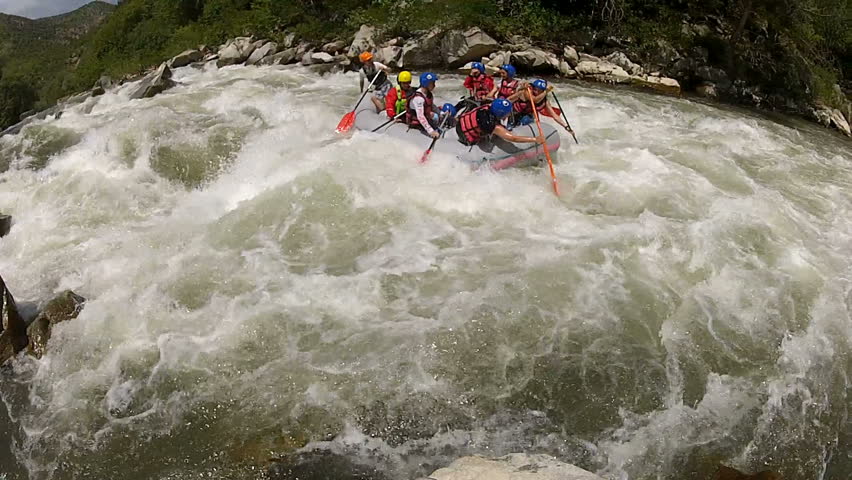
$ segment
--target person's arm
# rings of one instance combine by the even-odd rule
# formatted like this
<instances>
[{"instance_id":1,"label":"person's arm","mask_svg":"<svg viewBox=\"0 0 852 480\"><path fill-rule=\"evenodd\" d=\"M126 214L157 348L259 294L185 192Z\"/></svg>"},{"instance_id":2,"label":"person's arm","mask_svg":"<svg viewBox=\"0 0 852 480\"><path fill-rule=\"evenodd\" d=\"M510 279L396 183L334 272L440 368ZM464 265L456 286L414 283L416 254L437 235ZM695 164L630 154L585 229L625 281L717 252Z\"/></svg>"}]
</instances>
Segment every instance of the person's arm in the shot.
<instances>
[{"instance_id":1,"label":"person's arm","mask_svg":"<svg viewBox=\"0 0 852 480\"><path fill-rule=\"evenodd\" d=\"M501 125L496 125L492 134L496 135L504 140L517 143L535 143L542 144L546 143L546 139L542 136L534 137L518 136L514 135Z\"/></svg>"},{"instance_id":2,"label":"person's arm","mask_svg":"<svg viewBox=\"0 0 852 480\"><path fill-rule=\"evenodd\" d=\"M419 123L423 127L427 134L434 137L437 136L437 133L431 125L430 121L426 118L424 110L424 99L419 96L412 100L412 104L416 113L417 118Z\"/></svg>"},{"instance_id":3,"label":"person's arm","mask_svg":"<svg viewBox=\"0 0 852 480\"><path fill-rule=\"evenodd\" d=\"M487 98L492 99L492 100L497 98L498 92L499 91L497 82L493 82L492 88L488 95L487 94Z\"/></svg>"},{"instance_id":4,"label":"person's arm","mask_svg":"<svg viewBox=\"0 0 852 480\"><path fill-rule=\"evenodd\" d=\"M374 61L375 66L376 64L377 69L380 69L386 72L386 73L390 73L390 68L387 66L379 62Z\"/></svg>"},{"instance_id":5,"label":"person's arm","mask_svg":"<svg viewBox=\"0 0 852 480\"><path fill-rule=\"evenodd\" d=\"M522 96L525 97L525 92L527 91L523 89L519 89L509 97L508 100L514 103L520 100Z\"/></svg>"},{"instance_id":6,"label":"person's arm","mask_svg":"<svg viewBox=\"0 0 852 480\"><path fill-rule=\"evenodd\" d=\"M359 91L362 92L364 91L364 86L366 75L363 70L362 68L359 72L359 81L360 87Z\"/></svg>"},{"instance_id":7,"label":"person's arm","mask_svg":"<svg viewBox=\"0 0 852 480\"><path fill-rule=\"evenodd\" d=\"M396 88L391 88L386 97L385 105L387 114L389 118L393 118L396 116L396 112L397 92Z\"/></svg>"},{"instance_id":8,"label":"person's arm","mask_svg":"<svg viewBox=\"0 0 852 480\"><path fill-rule=\"evenodd\" d=\"M558 123L563 128L567 129L567 126L559 115L557 115L548 101L545 104L545 109L548 115Z\"/></svg>"}]
</instances>

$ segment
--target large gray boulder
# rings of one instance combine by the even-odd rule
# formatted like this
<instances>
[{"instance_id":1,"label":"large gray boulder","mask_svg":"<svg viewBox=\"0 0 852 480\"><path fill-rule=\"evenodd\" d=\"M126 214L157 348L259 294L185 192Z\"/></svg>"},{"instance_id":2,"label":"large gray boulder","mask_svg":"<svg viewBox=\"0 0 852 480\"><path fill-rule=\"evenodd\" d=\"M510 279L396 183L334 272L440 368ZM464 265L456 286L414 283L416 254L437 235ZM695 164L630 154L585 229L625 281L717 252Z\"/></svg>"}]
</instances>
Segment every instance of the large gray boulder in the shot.
<instances>
[{"instance_id":1,"label":"large gray boulder","mask_svg":"<svg viewBox=\"0 0 852 480\"><path fill-rule=\"evenodd\" d=\"M0 365L1 365L27 347L28 341L26 333L26 326L24 320L19 313L17 306L13 297L6 287L4 280L0 276L0 332Z\"/></svg>"},{"instance_id":2,"label":"large gray boulder","mask_svg":"<svg viewBox=\"0 0 852 480\"><path fill-rule=\"evenodd\" d=\"M27 333L30 340L29 344L28 353L40 359L44 354L54 326L59 323L74 319L78 316L86 301L86 299L69 290L67 290L50 301L27 329Z\"/></svg>"},{"instance_id":3,"label":"large gray boulder","mask_svg":"<svg viewBox=\"0 0 852 480\"><path fill-rule=\"evenodd\" d=\"M296 60L296 48L289 48L285 50L263 58L259 62L260 65L284 65L292 63Z\"/></svg>"},{"instance_id":4,"label":"large gray boulder","mask_svg":"<svg viewBox=\"0 0 852 480\"><path fill-rule=\"evenodd\" d=\"M365 51L372 51L376 46L375 39L375 28L367 25L361 25L360 29L355 35L353 41L350 46L348 52L348 56L354 57Z\"/></svg>"},{"instance_id":5,"label":"large gray boulder","mask_svg":"<svg viewBox=\"0 0 852 480\"><path fill-rule=\"evenodd\" d=\"M220 68L225 66L243 63L247 60L259 45L249 37L237 37L232 41L227 43L223 48L219 50L217 64Z\"/></svg>"},{"instance_id":6,"label":"large gray boulder","mask_svg":"<svg viewBox=\"0 0 852 480\"><path fill-rule=\"evenodd\" d=\"M326 53L332 54L333 55L343 51L346 47L346 43L342 40L338 40L336 41L327 43L322 46L321 50Z\"/></svg>"},{"instance_id":7,"label":"large gray boulder","mask_svg":"<svg viewBox=\"0 0 852 480\"><path fill-rule=\"evenodd\" d=\"M641 66L631 61L624 53L617 51L603 58L608 62L620 67L631 75L640 75L644 73Z\"/></svg>"},{"instance_id":8,"label":"large gray boulder","mask_svg":"<svg viewBox=\"0 0 852 480\"><path fill-rule=\"evenodd\" d=\"M457 460L447 467L437 470L428 477L433 480L563 480L603 480L601 477L575 466L561 462L550 456L538 454L534 455L517 453L494 459L478 456L464 457Z\"/></svg>"},{"instance_id":9,"label":"large gray boulder","mask_svg":"<svg viewBox=\"0 0 852 480\"><path fill-rule=\"evenodd\" d=\"M334 61L334 57L328 53L324 52L317 52L311 54L312 64L327 63L331 63Z\"/></svg>"},{"instance_id":10,"label":"large gray boulder","mask_svg":"<svg viewBox=\"0 0 852 480\"><path fill-rule=\"evenodd\" d=\"M166 63L162 63L158 69L141 80L138 87L130 94L130 99L150 98L174 86L176 84L171 80L172 74L171 70Z\"/></svg>"},{"instance_id":11,"label":"large gray boulder","mask_svg":"<svg viewBox=\"0 0 852 480\"><path fill-rule=\"evenodd\" d=\"M473 27L463 32L456 30L448 32L445 34L441 42L441 50L444 56L445 62L450 68L455 68L465 64L471 61L479 61L481 58L499 50L499 43L477 27Z\"/></svg>"},{"instance_id":12,"label":"large gray boulder","mask_svg":"<svg viewBox=\"0 0 852 480\"><path fill-rule=\"evenodd\" d=\"M539 49L531 48L530 49L512 53L511 58L513 65L528 70L539 72L547 72L558 71L559 62L555 55L549 53Z\"/></svg>"},{"instance_id":13,"label":"large gray boulder","mask_svg":"<svg viewBox=\"0 0 852 480\"><path fill-rule=\"evenodd\" d=\"M416 39L408 41L403 48L402 55L401 66L407 68L428 67L441 63L441 44L442 36L440 30L435 29L427 33Z\"/></svg>"},{"instance_id":14,"label":"large gray boulder","mask_svg":"<svg viewBox=\"0 0 852 480\"><path fill-rule=\"evenodd\" d=\"M565 59L570 65L573 69L579 62L579 55L575 49L571 46L565 46L563 51L563 55Z\"/></svg>"},{"instance_id":15,"label":"large gray boulder","mask_svg":"<svg viewBox=\"0 0 852 480\"><path fill-rule=\"evenodd\" d=\"M192 63L200 61L204 58L204 54L200 50L190 49L192 50L187 50L177 55L171 59L168 63L173 68L178 68L186 66Z\"/></svg>"},{"instance_id":16,"label":"large gray boulder","mask_svg":"<svg viewBox=\"0 0 852 480\"><path fill-rule=\"evenodd\" d=\"M385 47L379 48L374 56L375 60L392 68L400 68L400 61L402 57L403 48L398 46L387 46Z\"/></svg>"},{"instance_id":17,"label":"large gray boulder","mask_svg":"<svg viewBox=\"0 0 852 480\"><path fill-rule=\"evenodd\" d=\"M266 42L260 47L255 49L246 61L246 65L255 65L259 63L262 59L275 54L277 51L278 47L277 43L273 42Z\"/></svg>"},{"instance_id":18,"label":"large gray boulder","mask_svg":"<svg viewBox=\"0 0 852 480\"><path fill-rule=\"evenodd\" d=\"M291 32L291 33L286 34L283 39L281 45L282 48L287 49L292 48L295 44L295 38L296 40L295 34Z\"/></svg>"}]
</instances>

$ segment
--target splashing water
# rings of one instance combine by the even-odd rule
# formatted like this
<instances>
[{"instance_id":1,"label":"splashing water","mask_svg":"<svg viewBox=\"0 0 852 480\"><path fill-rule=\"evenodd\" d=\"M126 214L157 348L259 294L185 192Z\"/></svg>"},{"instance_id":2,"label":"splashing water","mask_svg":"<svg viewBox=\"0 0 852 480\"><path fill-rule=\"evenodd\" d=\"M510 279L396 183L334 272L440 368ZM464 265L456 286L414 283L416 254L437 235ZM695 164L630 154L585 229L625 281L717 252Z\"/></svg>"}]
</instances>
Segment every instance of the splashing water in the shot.
<instances>
[{"instance_id":1,"label":"splashing water","mask_svg":"<svg viewBox=\"0 0 852 480\"><path fill-rule=\"evenodd\" d=\"M361 132L338 139L333 127L358 96L354 74L318 76L303 68L177 69L180 86L154 99L130 101L120 89L0 141L0 210L17 219L12 234L0 241L0 271L18 300L37 301L67 287L90 299L78 319L57 326L44 359L19 358L1 380L14 458L0 458L0 469L33 478L254 478L270 458L307 445L365 457L399 478L413 478L469 453L543 452L616 479L704 479L720 461L754 471L772 467L791 479L846 479L852 470L849 412L850 290L852 150L843 139L807 125L784 126L740 112L677 99L575 84L558 85L581 145L564 135L557 170L564 196L553 197L546 170L474 171L442 154L419 166L423 146ZM456 99L462 77L447 76L436 93Z\"/></svg>"}]
</instances>

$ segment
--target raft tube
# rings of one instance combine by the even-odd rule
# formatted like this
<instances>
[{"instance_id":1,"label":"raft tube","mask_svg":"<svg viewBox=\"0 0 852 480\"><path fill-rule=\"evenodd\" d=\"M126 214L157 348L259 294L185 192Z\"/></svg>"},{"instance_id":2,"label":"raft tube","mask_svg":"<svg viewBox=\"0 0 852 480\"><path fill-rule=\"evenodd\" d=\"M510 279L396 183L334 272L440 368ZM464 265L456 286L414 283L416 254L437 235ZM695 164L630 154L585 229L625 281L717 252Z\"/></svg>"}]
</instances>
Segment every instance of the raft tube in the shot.
<instances>
[{"instance_id":1,"label":"raft tube","mask_svg":"<svg viewBox=\"0 0 852 480\"><path fill-rule=\"evenodd\" d=\"M541 145L530 143L519 143L509 142L495 136L472 147L459 143L455 127L444 131L442 138L437 142L433 150L433 154L438 153L450 154L476 169L486 167L495 170L518 167L540 166L545 160L545 152ZM418 129L410 129L405 123L391 123L375 132L404 140L419 146L425 151L429 146L432 139ZM376 115L374 107L361 107L356 113L355 128L364 131L371 131L389 120L385 112ZM555 163L556 153L560 146L560 137L556 129L542 120L542 129L547 142L547 147ZM534 122L530 125L514 127L512 133L519 136L536 137L538 132ZM436 105L442 105L436 98Z\"/></svg>"}]
</instances>

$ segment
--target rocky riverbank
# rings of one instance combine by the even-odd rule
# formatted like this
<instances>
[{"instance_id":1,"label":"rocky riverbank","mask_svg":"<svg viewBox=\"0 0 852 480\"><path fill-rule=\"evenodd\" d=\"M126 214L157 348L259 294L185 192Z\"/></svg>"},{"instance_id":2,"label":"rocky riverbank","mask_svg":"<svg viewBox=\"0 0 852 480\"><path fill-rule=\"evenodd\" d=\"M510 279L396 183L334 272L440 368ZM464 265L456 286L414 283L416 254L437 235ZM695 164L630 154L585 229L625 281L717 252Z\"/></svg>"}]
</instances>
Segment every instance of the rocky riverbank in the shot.
<instances>
[{"instance_id":1,"label":"rocky riverbank","mask_svg":"<svg viewBox=\"0 0 852 480\"><path fill-rule=\"evenodd\" d=\"M511 63L525 76L540 75L643 88L671 95L686 94L804 117L852 137L852 103L839 85L834 85L834 107L823 104L810 104L774 95L764 95L760 88L730 79L724 71L710 65L711 51L701 46L687 52L679 50L661 38L650 47L639 48L632 38L599 37L593 33L576 35L573 44L557 45L538 45L518 35L501 44L479 28L445 31L437 28L406 39L399 37L382 40L375 26L363 25L353 37L320 44L307 39L299 39L292 33L283 35L279 42L251 37L237 37L216 48L204 46L184 52L142 74L126 77L115 83L109 78L101 78L90 91L68 97L52 108L26 118L1 133L14 135L32 120L61 115L63 110L105 92L110 87L130 82L138 82L130 98L151 97L173 86L171 68L200 66L213 61L219 68L234 65L304 65L323 73L336 70L353 70L358 68L357 55L366 49L374 52L376 60L396 69L465 69L470 62L481 60L493 74L502 64ZM709 43L722 33L719 26L684 23L683 33Z\"/></svg>"}]
</instances>

